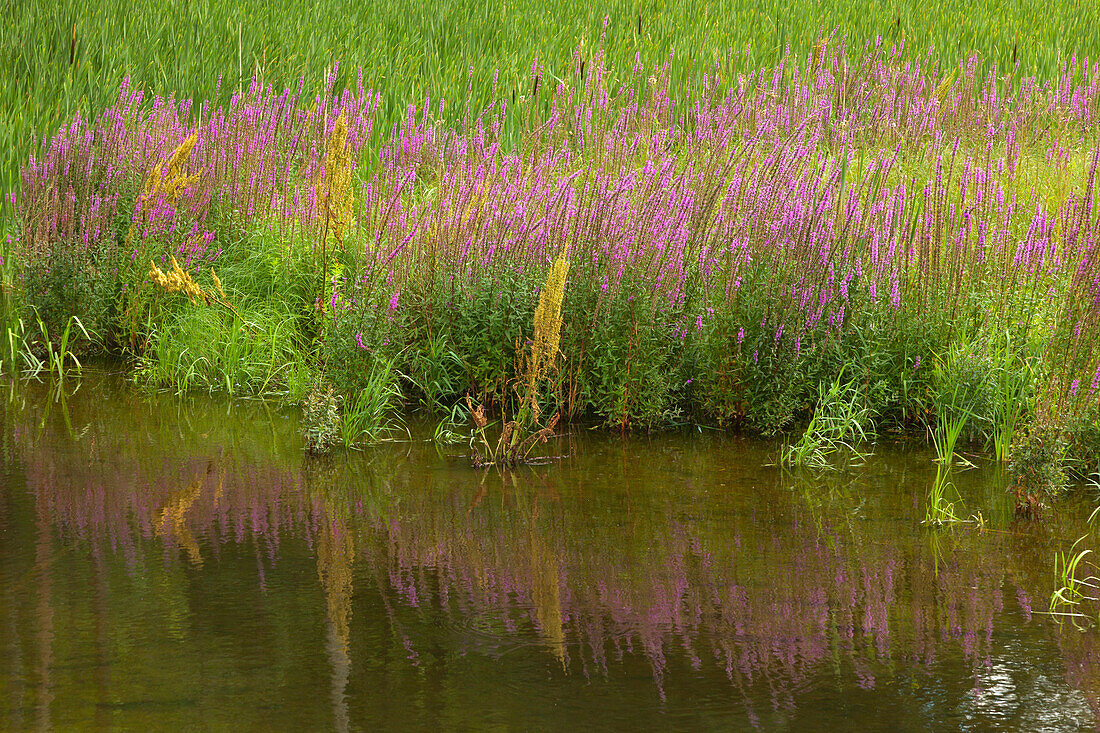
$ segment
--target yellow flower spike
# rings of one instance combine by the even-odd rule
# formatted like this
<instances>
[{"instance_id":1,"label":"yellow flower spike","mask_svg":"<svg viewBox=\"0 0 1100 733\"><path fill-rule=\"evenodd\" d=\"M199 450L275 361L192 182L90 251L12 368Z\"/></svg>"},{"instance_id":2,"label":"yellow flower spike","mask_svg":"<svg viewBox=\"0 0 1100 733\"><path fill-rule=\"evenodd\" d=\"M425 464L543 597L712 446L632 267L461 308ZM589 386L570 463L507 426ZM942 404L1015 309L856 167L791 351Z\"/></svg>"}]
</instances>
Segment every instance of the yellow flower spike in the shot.
<instances>
[{"instance_id":1,"label":"yellow flower spike","mask_svg":"<svg viewBox=\"0 0 1100 733\"><path fill-rule=\"evenodd\" d=\"M355 199L351 184L351 158L348 143L348 127L346 114L342 112L335 122L326 144L326 153L323 176L319 175L314 185L317 196L332 228L334 236L338 243L343 241L347 229L353 218Z\"/></svg>"},{"instance_id":2,"label":"yellow flower spike","mask_svg":"<svg viewBox=\"0 0 1100 733\"><path fill-rule=\"evenodd\" d=\"M227 298L221 282L213 267L210 271L217 291L222 299L226 300Z\"/></svg>"},{"instance_id":3,"label":"yellow flower spike","mask_svg":"<svg viewBox=\"0 0 1100 733\"><path fill-rule=\"evenodd\" d=\"M536 416L538 412L537 395L537 385L547 373L555 360L559 350L561 325L561 309L569 264L563 252L552 266L540 295L534 318L534 332L531 349L531 358L528 368L528 404Z\"/></svg>"},{"instance_id":4,"label":"yellow flower spike","mask_svg":"<svg viewBox=\"0 0 1100 733\"><path fill-rule=\"evenodd\" d=\"M196 174L189 176L181 175L181 171L197 141L197 133L192 133L174 149L168 158L155 166L143 188L142 199L147 200L161 195L168 203L174 203L183 190L198 181L205 171L201 170Z\"/></svg>"}]
</instances>

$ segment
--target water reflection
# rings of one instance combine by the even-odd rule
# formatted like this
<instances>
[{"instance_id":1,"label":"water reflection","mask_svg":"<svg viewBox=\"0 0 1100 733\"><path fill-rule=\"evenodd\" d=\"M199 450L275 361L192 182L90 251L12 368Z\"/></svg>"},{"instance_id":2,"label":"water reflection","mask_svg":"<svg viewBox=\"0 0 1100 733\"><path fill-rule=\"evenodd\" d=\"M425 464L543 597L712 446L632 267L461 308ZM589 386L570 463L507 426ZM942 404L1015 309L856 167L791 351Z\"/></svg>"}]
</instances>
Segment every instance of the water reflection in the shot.
<instances>
[{"instance_id":1,"label":"water reflection","mask_svg":"<svg viewBox=\"0 0 1100 733\"><path fill-rule=\"evenodd\" d=\"M320 522L317 533L315 550L318 576L324 594L326 609L326 648L332 669L331 695L334 725L338 731L347 731L349 727L348 703L346 694L351 668L349 643L352 599L354 590L353 570L356 554L355 542L348 521L348 503L338 501L334 492L329 491L327 477L318 480L314 470L307 473L307 484L316 504L320 509Z\"/></svg>"},{"instance_id":2,"label":"water reflection","mask_svg":"<svg viewBox=\"0 0 1100 733\"><path fill-rule=\"evenodd\" d=\"M85 387L60 410L36 399L10 404L4 416L5 475L0 561L6 608L2 637L6 726L137 725L161 721L358 728L380 723L417 726L472 720L529 727L582 714L596 725L662 714L674 727L742 726L808 728L890 719L918 728L1071 729L1095 726L1100 675L1097 634L1059 633L1035 614L1049 594L1051 549L1078 530L1072 523L931 532L918 526L923 488L933 475L927 456L880 455L861 473L821 479L785 475L770 467L767 447L677 438L587 441L567 464L502 475L470 471L461 459L440 457L429 444L403 444L320 462L302 460L292 417L260 406L136 396L108 382ZM968 495L981 496L995 476L972 471Z\"/></svg>"},{"instance_id":3,"label":"water reflection","mask_svg":"<svg viewBox=\"0 0 1100 733\"><path fill-rule=\"evenodd\" d=\"M33 573L36 589L36 599L34 621L36 656L33 670L35 709L35 727L39 730L51 730L50 710L53 700L51 675L53 663L54 629L54 614L52 604L52 591L53 581L51 569L53 554L51 523L48 516L40 508L35 523L35 561Z\"/></svg>"}]
</instances>

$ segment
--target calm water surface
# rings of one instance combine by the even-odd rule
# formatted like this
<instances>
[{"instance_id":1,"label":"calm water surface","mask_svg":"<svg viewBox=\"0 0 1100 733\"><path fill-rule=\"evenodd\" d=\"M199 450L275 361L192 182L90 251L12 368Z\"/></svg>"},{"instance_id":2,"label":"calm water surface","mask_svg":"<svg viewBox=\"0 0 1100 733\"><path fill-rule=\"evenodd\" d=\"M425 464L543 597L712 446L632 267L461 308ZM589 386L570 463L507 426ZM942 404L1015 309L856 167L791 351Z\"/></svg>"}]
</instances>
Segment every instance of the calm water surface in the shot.
<instances>
[{"instance_id":1,"label":"calm water surface","mask_svg":"<svg viewBox=\"0 0 1100 733\"><path fill-rule=\"evenodd\" d=\"M1085 504L1071 505L1044 524L1013 524L998 469L985 467L956 475L968 512L981 509L987 528L925 529L919 523L935 470L926 450L881 447L864 467L824 476L782 472L773 466L778 447L711 435L620 438L580 430L550 449L572 456L560 463L503 474L471 470L463 450L416 439L319 461L303 459L295 414L258 403L137 394L113 376L90 375L75 393L58 400L45 385L11 388L0 409L0 729L467 729L974 730L1091 730L1097 728L1100 657L1099 634L1059 627L1043 614L1054 581L1052 556L1084 532ZM429 434L430 426L413 426L413 438Z\"/></svg>"}]
</instances>

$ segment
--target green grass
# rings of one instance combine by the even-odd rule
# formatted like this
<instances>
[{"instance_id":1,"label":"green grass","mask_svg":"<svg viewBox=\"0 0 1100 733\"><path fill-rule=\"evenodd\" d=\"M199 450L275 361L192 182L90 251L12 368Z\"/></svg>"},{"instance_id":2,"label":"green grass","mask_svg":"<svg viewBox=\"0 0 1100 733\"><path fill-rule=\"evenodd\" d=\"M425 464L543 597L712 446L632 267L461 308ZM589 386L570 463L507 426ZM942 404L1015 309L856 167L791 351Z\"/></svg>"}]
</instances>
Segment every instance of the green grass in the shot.
<instances>
[{"instance_id":1,"label":"green grass","mask_svg":"<svg viewBox=\"0 0 1100 733\"><path fill-rule=\"evenodd\" d=\"M925 517L921 524L933 526L941 526L972 521L980 523L976 516L966 520L956 511L961 508L962 502L954 483L949 480L950 467L945 468L942 464L937 467L937 473L926 502L925 511ZM954 494L954 501L948 498L950 494Z\"/></svg>"},{"instance_id":2,"label":"green grass","mask_svg":"<svg viewBox=\"0 0 1100 733\"><path fill-rule=\"evenodd\" d=\"M293 403L301 400L309 388L317 359L304 332L316 328L309 306L310 262L304 251L289 252L271 229L257 223L217 261L217 270L231 308L191 303L183 294L164 293L151 283L145 283L132 295L130 308L145 315L146 347L136 353L137 381L182 393L194 389L241 395L278 395ZM206 272L201 279L204 288L213 289L212 280Z\"/></svg>"},{"instance_id":3,"label":"green grass","mask_svg":"<svg viewBox=\"0 0 1100 733\"><path fill-rule=\"evenodd\" d=\"M270 304L252 309L241 309L240 316L208 307L187 306L178 313L162 319L150 334L147 348L138 359L137 370L139 381L181 393L194 389L225 392L229 394L282 395L293 400L299 397L308 379L301 378L300 372L308 369L309 359L286 311Z\"/></svg>"},{"instance_id":4,"label":"green grass","mask_svg":"<svg viewBox=\"0 0 1100 733\"><path fill-rule=\"evenodd\" d=\"M7 70L0 91L0 192L14 190L19 167L36 142L78 113L97 113L113 99L124 76L151 94L225 102L254 75L275 84L294 84L304 74L308 90L321 89L326 72L339 62L337 86L354 85L361 66L365 85L381 92L383 121L395 119L427 93L447 99L446 117L461 120L472 78L472 103L479 108L493 95L494 71L498 70L497 95L507 98L529 95L529 69L536 58L547 67L548 79L569 78L578 46L586 62L602 36L612 74L629 74L637 53L648 63L667 59L674 84L701 73L731 52L746 69L775 63L787 46L802 54L826 31L836 28L855 50L880 37L886 47L902 42L919 59L931 49L932 59L952 65L975 50L982 63L1051 78L1072 54L1100 57L1100 4L1072 0L960 3L950 0L800 0L796 2L733 0L695 4L624 0L589 5L570 0L508 4L454 0L371 3L336 0L314 2L153 2L146 0L6 2L0 3L5 21L0 31L0 68ZM388 124L375 127L377 135L389 129Z\"/></svg>"}]
</instances>

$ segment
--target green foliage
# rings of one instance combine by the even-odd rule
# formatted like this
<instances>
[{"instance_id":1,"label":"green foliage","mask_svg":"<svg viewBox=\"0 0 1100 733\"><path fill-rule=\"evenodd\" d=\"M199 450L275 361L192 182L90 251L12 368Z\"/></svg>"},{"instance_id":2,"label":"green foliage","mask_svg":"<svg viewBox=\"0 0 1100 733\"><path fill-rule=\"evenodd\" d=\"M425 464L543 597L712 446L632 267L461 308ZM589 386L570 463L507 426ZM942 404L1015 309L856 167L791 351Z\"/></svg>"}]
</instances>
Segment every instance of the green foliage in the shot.
<instances>
[{"instance_id":1,"label":"green foliage","mask_svg":"<svg viewBox=\"0 0 1100 733\"><path fill-rule=\"evenodd\" d=\"M616 297L608 299L584 335L583 349L571 366L577 381L578 405L582 413L589 414L605 427L638 427L646 429L666 427L679 421L681 413L679 402L684 380L677 375L683 342L668 336L676 331L674 324L675 314L657 304L644 289L624 288ZM569 342L570 355L582 346L572 338Z\"/></svg>"},{"instance_id":2,"label":"green foliage","mask_svg":"<svg viewBox=\"0 0 1100 733\"><path fill-rule=\"evenodd\" d=\"M503 410L512 397L511 385L516 377L517 347L522 348L528 339L537 301L535 294L539 285L539 273L522 274L506 269L500 272L485 275L446 294L450 301L436 304L436 309L451 326L449 332L454 352L459 355L466 368L466 386L481 402L499 405Z\"/></svg>"},{"instance_id":3,"label":"green foliage","mask_svg":"<svg viewBox=\"0 0 1100 733\"><path fill-rule=\"evenodd\" d=\"M1077 480L1084 480L1100 471L1100 405L1094 404L1089 409L1076 416L1065 425L1064 437L1066 442L1063 466L1067 473Z\"/></svg>"},{"instance_id":4,"label":"green foliage","mask_svg":"<svg viewBox=\"0 0 1100 733\"><path fill-rule=\"evenodd\" d=\"M789 344L778 344L768 338L767 334L762 334L755 344L751 360L744 363L745 373L744 382L748 388L744 397L747 407L744 426L750 431L767 436L777 435L789 429L796 421L796 416L810 400L806 386L808 374L799 368L808 366L798 363Z\"/></svg>"},{"instance_id":5,"label":"green foliage","mask_svg":"<svg viewBox=\"0 0 1100 733\"><path fill-rule=\"evenodd\" d=\"M0 345L3 354L0 358L0 371L5 371L12 375L36 376L48 367L48 363L36 353L35 344L32 334L22 319L18 318L4 326L3 341Z\"/></svg>"},{"instance_id":6,"label":"green foliage","mask_svg":"<svg viewBox=\"0 0 1100 733\"><path fill-rule=\"evenodd\" d=\"M463 387L462 376L466 368L464 361L453 349L446 333L429 333L413 352L409 362L410 372L407 376L414 389L421 395L420 402L423 407L434 410L444 409L460 395Z\"/></svg>"},{"instance_id":7,"label":"green foliage","mask_svg":"<svg viewBox=\"0 0 1100 733\"><path fill-rule=\"evenodd\" d=\"M1007 332L1005 341L1000 346L993 361L994 372L993 379L995 386L992 440L996 460L1007 463L1010 459L1011 447L1021 420L1033 413L1031 405L1034 382L1034 371L1026 353L1020 353L1013 345L1011 332Z\"/></svg>"},{"instance_id":8,"label":"green foliage","mask_svg":"<svg viewBox=\"0 0 1100 733\"><path fill-rule=\"evenodd\" d=\"M954 461L957 443L967 430L972 434L993 423L996 393L992 365L981 346L975 343L965 344L953 344L946 353L936 357L933 382L933 399L937 422L932 434L938 461L945 466Z\"/></svg>"},{"instance_id":9,"label":"green foliage","mask_svg":"<svg viewBox=\"0 0 1100 733\"><path fill-rule=\"evenodd\" d=\"M105 343L116 335L113 331L118 325L121 284L119 277L120 263L113 258L94 250L78 246L59 247L47 258L30 260L24 263L21 299L24 312L33 311L48 333L59 334L64 332L72 317L77 317L86 333L93 334L96 342Z\"/></svg>"}]
</instances>

